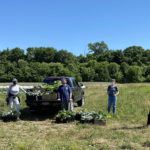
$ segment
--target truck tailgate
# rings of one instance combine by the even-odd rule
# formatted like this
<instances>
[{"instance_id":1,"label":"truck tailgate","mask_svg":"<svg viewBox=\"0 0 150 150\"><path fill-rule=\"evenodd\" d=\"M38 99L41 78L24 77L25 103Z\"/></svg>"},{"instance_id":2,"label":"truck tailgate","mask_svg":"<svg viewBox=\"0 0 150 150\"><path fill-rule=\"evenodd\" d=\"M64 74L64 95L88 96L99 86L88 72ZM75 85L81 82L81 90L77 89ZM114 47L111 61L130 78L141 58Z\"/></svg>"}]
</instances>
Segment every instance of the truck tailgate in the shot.
<instances>
[{"instance_id":1,"label":"truck tailgate","mask_svg":"<svg viewBox=\"0 0 150 150\"><path fill-rule=\"evenodd\" d=\"M57 94L52 94L48 95L42 95L42 100L53 101L57 101Z\"/></svg>"}]
</instances>

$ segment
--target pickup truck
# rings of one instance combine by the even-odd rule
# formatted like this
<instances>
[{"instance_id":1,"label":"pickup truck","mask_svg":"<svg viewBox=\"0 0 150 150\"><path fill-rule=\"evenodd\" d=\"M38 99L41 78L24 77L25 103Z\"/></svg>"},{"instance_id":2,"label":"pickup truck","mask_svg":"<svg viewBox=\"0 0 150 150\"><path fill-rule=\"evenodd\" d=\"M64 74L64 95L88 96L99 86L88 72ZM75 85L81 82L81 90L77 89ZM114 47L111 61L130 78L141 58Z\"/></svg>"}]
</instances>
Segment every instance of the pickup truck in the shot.
<instances>
[{"instance_id":1,"label":"pickup truck","mask_svg":"<svg viewBox=\"0 0 150 150\"><path fill-rule=\"evenodd\" d=\"M60 109L61 103L58 99L57 101L57 92L56 92L53 94L38 96L31 96L27 94L26 97L26 101L27 107L28 105L30 109L33 110L41 108L42 108L46 109L44 108L55 107L59 107ZM71 87L73 96L72 99L73 97L73 102L78 104L78 106L83 106L85 102L84 92L83 87L84 87L82 83L78 83L75 79L76 78L70 77L48 77L43 80L43 83L45 83L49 85L53 85L54 83L55 82L62 79L62 78L66 78L67 80L67 84ZM28 89L27 92L29 92L35 90L34 88L32 89Z\"/></svg>"}]
</instances>

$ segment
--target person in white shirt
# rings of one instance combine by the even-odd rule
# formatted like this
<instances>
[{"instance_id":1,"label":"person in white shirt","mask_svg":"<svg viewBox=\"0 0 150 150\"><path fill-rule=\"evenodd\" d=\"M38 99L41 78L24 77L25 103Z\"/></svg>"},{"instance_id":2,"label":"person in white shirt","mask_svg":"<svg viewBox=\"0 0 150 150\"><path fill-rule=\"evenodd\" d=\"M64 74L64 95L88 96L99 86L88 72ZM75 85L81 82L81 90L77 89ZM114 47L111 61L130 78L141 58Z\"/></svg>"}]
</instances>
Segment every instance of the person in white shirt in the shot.
<instances>
[{"instance_id":1,"label":"person in white shirt","mask_svg":"<svg viewBox=\"0 0 150 150\"><path fill-rule=\"evenodd\" d=\"M9 102L10 110L13 111L13 104L15 104L17 112L20 112L20 104L18 94L19 94L19 90L21 90L25 93L27 93L22 87L17 84L18 83L17 79L14 78L12 81L14 83L10 85L7 92L6 97L6 99L9 99Z\"/></svg>"}]
</instances>

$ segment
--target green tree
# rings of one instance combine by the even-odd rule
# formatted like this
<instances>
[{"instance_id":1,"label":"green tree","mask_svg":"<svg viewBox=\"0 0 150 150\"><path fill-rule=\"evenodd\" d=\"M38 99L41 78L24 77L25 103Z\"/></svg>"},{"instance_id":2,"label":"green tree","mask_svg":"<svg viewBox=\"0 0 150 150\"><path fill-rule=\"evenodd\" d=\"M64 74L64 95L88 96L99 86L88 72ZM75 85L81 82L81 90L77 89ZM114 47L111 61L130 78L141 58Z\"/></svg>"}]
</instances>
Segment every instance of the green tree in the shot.
<instances>
[{"instance_id":1,"label":"green tree","mask_svg":"<svg viewBox=\"0 0 150 150\"><path fill-rule=\"evenodd\" d=\"M93 81L95 74L95 70L93 68L87 67L81 67L80 69L83 82L84 81Z\"/></svg>"},{"instance_id":2,"label":"green tree","mask_svg":"<svg viewBox=\"0 0 150 150\"><path fill-rule=\"evenodd\" d=\"M112 55L112 51L108 50L98 55L97 56L97 60L98 62L102 62L107 61L108 62L112 62L113 56Z\"/></svg>"},{"instance_id":3,"label":"green tree","mask_svg":"<svg viewBox=\"0 0 150 150\"><path fill-rule=\"evenodd\" d=\"M125 57L127 58L124 60L128 60L126 62L131 65L132 64L135 62L136 62L136 64L140 65L143 63L141 62L144 50L142 47L138 46L133 46L126 48L123 52Z\"/></svg>"},{"instance_id":4,"label":"green tree","mask_svg":"<svg viewBox=\"0 0 150 150\"><path fill-rule=\"evenodd\" d=\"M124 62L124 55L122 51L123 50L115 50L117 51L113 51L112 54L112 62L116 62L118 64L122 64L120 63Z\"/></svg>"},{"instance_id":5,"label":"green tree","mask_svg":"<svg viewBox=\"0 0 150 150\"><path fill-rule=\"evenodd\" d=\"M88 44L89 52L94 54L95 55L101 54L102 53L108 50L108 48L107 44L103 41L99 42L91 43Z\"/></svg>"},{"instance_id":6,"label":"green tree","mask_svg":"<svg viewBox=\"0 0 150 150\"><path fill-rule=\"evenodd\" d=\"M106 62L100 62L102 63L97 63L99 64L95 65L95 76L94 80L97 81L107 82L110 81L110 77L108 69L108 65L110 65Z\"/></svg>"},{"instance_id":7,"label":"green tree","mask_svg":"<svg viewBox=\"0 0 150 150\"><path fill-rule=\"evenodd\" d=\"M70 63L77 63L77 59L76 58L72 53L68 52L65 50L62 50L58 51L55 55L54 60L55 58L55 62L58 62L63 64L66 65Z\"/></svg>"},{"instance_id":8,"label":"green tree","mask_svg":"<svg viewBox=\"0 0 150 150\"><path fill-rule=\"evenodd\" d=\"M23 50L19 48L15 48L10 51L10 56L9 54L8 60L12 62L16 62L20 59L25 59L25 57L24 50Z\"/></svg>"},{"instance_id":9,"label":"green tree","mask_svg":"<svg viewBox=\"0 0 150 150\"><path fill-rule=\"evenodd\" d=\"M123 77L122 72L120 72L120 66L116 63L110 63L108 67L110 77L115 79L119 82L121 82Z\"/></svg>"},{"instance_id":10,"label":"green tree","mask_svg":"<svg viewBox=\"0 0 150 150\"><path fill-rule=\"evenodd\" d=\"M142 75L142 71L141 67L137 66L130 66L127 73L127 81L130 82L141 82L143 79Z\"/></svg>"},{"instance_id":11,"label":"green tree","mask_svg":"<svg viewBox=\"0 0 150 150\"><path fill-rule=\"evenodd\" d=\"M123 62L122 64L121 62L120 69L123 75L122 82L126 82L127 80L127 74L129 67L129 65L125 62Z\"/></svg>"}]
</instances>

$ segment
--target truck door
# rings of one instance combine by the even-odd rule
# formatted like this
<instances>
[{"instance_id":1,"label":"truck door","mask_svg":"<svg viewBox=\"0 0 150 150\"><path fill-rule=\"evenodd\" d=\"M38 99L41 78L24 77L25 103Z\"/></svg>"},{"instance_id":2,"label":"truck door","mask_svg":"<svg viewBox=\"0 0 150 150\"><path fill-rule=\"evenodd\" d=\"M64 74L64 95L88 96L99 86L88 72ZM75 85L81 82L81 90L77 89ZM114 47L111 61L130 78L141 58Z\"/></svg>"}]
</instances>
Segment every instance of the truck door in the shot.
<instances>
[{"instance_id":1,"label":"truck door","mask_svg":"<svg viewBox=\"0 0 150 150\"><path fill-rule=\"evenodd\" d=\"M78 93L78 100L81 100L82 96L82 91L80 86L78 82L76 81L78 80L75 80L77 87L78 91L77 89Z\"/></svg>"},{"instance_id":2,"label":"truck door","mask_svg":"<svg viewBox=\"0 0 150 150\"><path fill-rule=\"evenodd\" d=\"M80 98L80 91L79 86L76 81L76 80L73 79L72 81L73 85L74 97L74 101L78 101Z\"/></svg>"}]
</instances>

